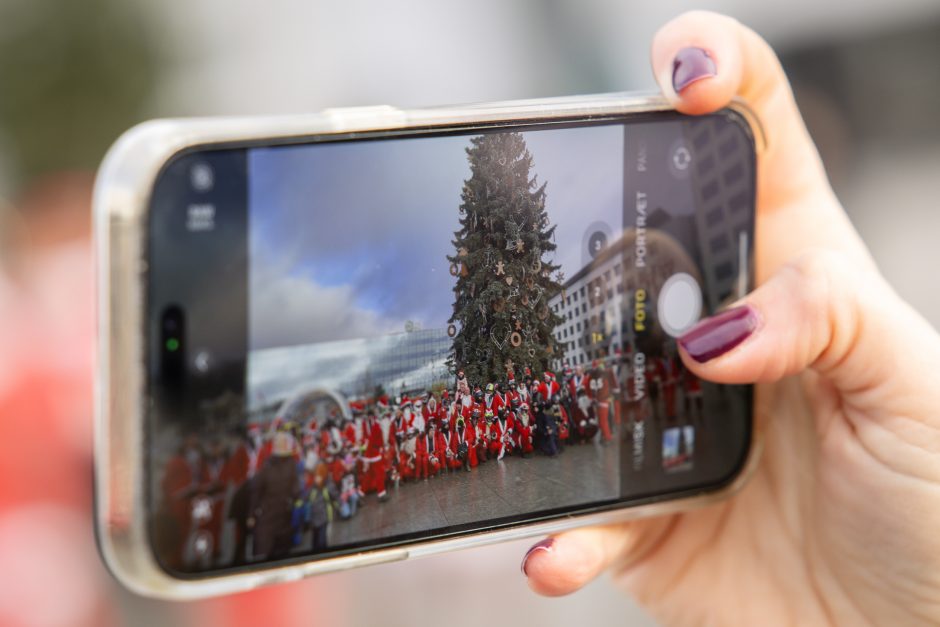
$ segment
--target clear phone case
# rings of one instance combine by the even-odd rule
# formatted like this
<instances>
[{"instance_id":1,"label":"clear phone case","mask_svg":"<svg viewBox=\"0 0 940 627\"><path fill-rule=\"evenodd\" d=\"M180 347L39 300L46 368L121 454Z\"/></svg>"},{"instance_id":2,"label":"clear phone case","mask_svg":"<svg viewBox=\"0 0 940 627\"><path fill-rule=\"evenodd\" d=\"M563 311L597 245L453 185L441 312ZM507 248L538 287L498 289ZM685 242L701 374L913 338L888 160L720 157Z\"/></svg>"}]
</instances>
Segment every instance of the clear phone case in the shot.
<instances>
[{"instance_id":1,"label":"clear phone case","mask_svg":"<svg viewBox=\"0 0 940 627\"><path fill-rule=\"evenodd\" d=\"M730 485L717 492L579 516L572 516L479 533L291 565L259 566L256 571L186 579L172 577L158 565L150 545L146 525L144 433L146 363L145 359L144 306L146 260L145 247L149 198L156 176L171 156L189 147L256 140L279 141L366 132L472 126L511 122L581 120L609 116L671 110L670 104L659 94L611 94L440 107L411 110L382 106L333 109L310 115L163 120L146 122L128 131L110 149L99 171L94 198L98 291L98 322L95 433L96 534L103 558L114 575L135 592L160 598L187 599L232 593L270 584L360 566L407 559L462 548L551 533L578 526L604 524L645 516L661 515L710 503L738 489L753 469L759 454L758 419L755 423L749 457L744 469ZM743 102L729 105L749 121L759 156L765 144L758 120Z\"/></svg>"}]
</instances>

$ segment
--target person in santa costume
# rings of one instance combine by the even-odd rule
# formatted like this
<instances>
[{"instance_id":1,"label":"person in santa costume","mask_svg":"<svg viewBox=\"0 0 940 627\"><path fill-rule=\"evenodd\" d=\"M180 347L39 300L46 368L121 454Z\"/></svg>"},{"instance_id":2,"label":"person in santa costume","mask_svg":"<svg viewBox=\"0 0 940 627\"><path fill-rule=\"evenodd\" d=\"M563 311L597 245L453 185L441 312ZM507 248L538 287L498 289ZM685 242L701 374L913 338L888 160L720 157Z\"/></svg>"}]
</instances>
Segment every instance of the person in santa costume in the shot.
<instances>
[{"instance_id":1,"label":"person in santa costume","mask_svg":"<svg viewBox=\"0 0 940 627\"><path fill-rule=\"evenodd\" d=\"M555 402L561 389L560 385L555 379L553 374L549 371L545 371L543 375L543 380L538 389L540 395L543 401L550 403Z\"/></svg>"},{"instance_id":2,"label":"person in santa costume","mask_svg":"<svg viewBox=\"0 0 940 627\"><path fill-rule=\"evenodd\" d=\"M160 554L169 556L169 560L175 568L183 568L186 545L193 531L193 515L197 499L200 498L201 488L208 478L201 448L197 435L191 434L186 437L175 455L168 460L161 486L164 511L172 522L165 527L173 529L159 542L166 545L166 549Z\"/></svg>"},{"instance_id":3,"label":"person in santa costume","mask_svg":"<svg viewBox=\"0 0 940 627\"><path fill-rule=\"evenodd\" d=\"M474 431L475 452L478 464L486 462L488 458L488 426L479 409L474 409L470 414L469 420L464 420L468 427Z\"/></svg>"},{"instance_id":4,"label":"person in santa costume","mask_svg":"<svg viewBox=\"0 0 940 627\"><path fill-rule=\"evenodd\" d=\"M486 385L486 389L483 398L483 408L484 412L488 410L493 412L494 414L498 414L499 410L505 406L502 396L496 392L495 386L492 382Z\"/></svg>"},{"instance_id":5,"label":"person in santa costume","mask_svg":"<svg viewBox=\"0 0 940 627\"><path fill-rule=\"evenodd\" d=\"M472 400L471 388L463 370L458 370L456 377L455 393L454 402L459 405L468 405Z\"/></svg>"},{"instance_id":6,"label":"person in santa costume","mask_svg":"<svg viewBox=\"0 0 940 627\"><path fill-rule=\"evenodd\" d=\"M611 403L611 391L612 387L609 374L604 367L603 362L595 360L592 365L592 371L588 379L588 394L592 401L601 436L602 442L608 442L612 440L612 436L609 418Z\"/></svg>"},{"instance_id":7,"label":"person in santa costume","mask_svg":"<svg viewBox=\"0 0 940 627\"><path fill-rule=\"evenodd\" d=\"M588 377L585 375L581 366L576 366L573 372L568 379L567 384L568 395L570 399L577 399L578 395L581 390L588 391Z\"/></svg>"},{"instance_id":8,"label":"person in santa costume","mask_svg":"<svg viewBox=\"0 0 940 627\"><path fill-rule=\"evenodd\" d=\"M446 425L437 433L438 441L438 450L443 451L441 459L441 468L445 468L448 470L454 470L460 467L460 462L457 458L457 450L454 446L451 440L452 435L450 425Z\"/></svg>"},{"instance_id":9,"label":"person in santa costume","mask_svg":"<svg viewBox=\"0 0 940 627\"><path fill-rule=\"evenodd\" d=\"M387 499L386 478L386 463L384 453L385 439L380 425L374 416L370 416L364 426L365 439L364 449L360 458L363 465L361 484L361 491L365 494L376 493L380 502Z\"/></svg>"},{"instance_id":10,"label":"person in santa costume","mask_svg":"<svg viewBox=\"0 0 940 627\"><path fill-rule=\"evenodd\" d=\"M514 422L507 407L501 407L498 412L494 423L494 427L498 435L498 440L500 445L496 457L498 461L507 455L512 453L514 449Z\"/></svg>"},{"instance_id":11,"label":"person in santa costume","mask_svg":"<svg viewBox=\"0 0 940 627\"><path fill-rule=\"evenodd\" d=\"M439 452L436 447L436 429L433 422L428 422L425 431L417 436L415 459L415 478L427 480L433 476L435 476L440 469L439 456Z\"/></svg>"},{"instance_id":12,"label":"person in santa costume","mask_svg":"<svg viewBox=\"0 0 940 627\"><path fill-rule=\"evenodd\" d=\"M592 439L598 431L598 424L596 414L596 409L593 401L586 390L580 389L572 412L574 431L574 441L578 443L583 443Z\"/></svg>"},{"instance_id":13,"label":"person in santa costume","mask_svg":"<svg viewBox=\"0 0 940 627\"><path fill-rule=\"evenodd\" d=\"M496 423L496 415L491 411L487 410L484 414L484 421L486 425L487 458L496 458L499 454L502 448L501 433Z\"/></svg>"},{"instance_id":14,"label":"person in santa costume","mask_svg":"<svg viewBox=\"0 0 940 627\"><path fill-rule=\"evenodd\" d=\"M522 404L519 398L513 398L510 402L510 411L509 418L512 422L514 426L514 443L515 447L521 454L524 458L530 456L533 450L533 437L532 432L535 425L531 423L529 409L527 404Z\"/></svg>"},{"instance_id":15,"label":"person in santa costume","mask_svg":"<svg viewBox=\"0 0 940 627\"><path fill-rule=\"evenodd\" d=\"M402 418L403 431L400 433L401 438L399 448L399 464L398 468L401 479L406 480L415 478L416 472L415 459L416 447L416 443L418 432L414 425L414 415L410 415L403 413Z\"/></svg>"},{"instance_id":16,"label":"person in santa costume","mask_svg":"<svg viewBox=\"0 0 940 627\"><path fill-rule=\"evenodd\" d=\"M468 426L461 417L457 422L451 438L451 449L455 454L458 463L457 467L462 467L467 471L469 471L477 466L478 462L476 454L476 441L475 429Z\"/></svg>"}]
</instances>

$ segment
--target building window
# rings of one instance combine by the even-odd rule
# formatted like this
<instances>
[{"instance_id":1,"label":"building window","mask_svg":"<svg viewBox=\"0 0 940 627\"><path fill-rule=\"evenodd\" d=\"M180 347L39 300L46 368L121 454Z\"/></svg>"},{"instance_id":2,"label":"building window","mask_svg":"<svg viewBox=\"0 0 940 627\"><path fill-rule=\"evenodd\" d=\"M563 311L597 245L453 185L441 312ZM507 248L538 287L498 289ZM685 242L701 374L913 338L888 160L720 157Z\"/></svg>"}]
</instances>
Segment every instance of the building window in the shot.
<instances>
[{"instance_id":1,"label":"building window","mask_svg":"<svg viewBox=\"0 0 940 627\"><path fill-rule=\"evenodd\" d=\"M576 327L577 332L581 333L581 323L579 322L577 322Z\"/></svg>"},{"instance_id":2,"label":"building window","mask_svg":"<svg viewBox=\"0 0 940 627\"><path fill-rule=\"evenodd\" d=\"M582 306L582 314L586 314L587 310L587 303L583 303Z\"/></svg>"},{"instance_id":3,"label":"building window","mask_svg":"<svg viewBox=\"0 0 940 627\"><path fill-rule=\"evenodd\" d=\"M585 298L586 294L586 290L584 286L582 286L580 290L580 294L582 299Z\"/></svg>"}]
</instances>

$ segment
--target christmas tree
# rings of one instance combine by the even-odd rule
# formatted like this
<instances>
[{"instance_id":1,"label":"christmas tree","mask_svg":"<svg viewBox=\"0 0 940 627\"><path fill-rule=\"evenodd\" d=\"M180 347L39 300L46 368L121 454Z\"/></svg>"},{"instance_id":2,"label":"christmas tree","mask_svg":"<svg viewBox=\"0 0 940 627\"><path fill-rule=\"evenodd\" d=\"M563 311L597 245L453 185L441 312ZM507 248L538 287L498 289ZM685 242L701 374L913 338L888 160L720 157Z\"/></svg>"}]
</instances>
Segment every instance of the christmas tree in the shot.
<instances>
[{"instance_id":1,"label":"christmas tree","mask_svg":"<svg viewBox=\"0 0 940 627\"><path fill-rule=\"evenodd\" d=\"M509 370L529 367L535 376L540 376L554 355L562 353L564 347L554 341L553 330L563 320L550 309L547 302L561 290L559 266L548 262L545 256L555 250L554 230L545 211L546 183L540 184L531 172L533 160L520 133L492 133L471 138L471 145L466 150L472 173L461 189L460 226L453 241L455 254L448 256L451 274L456 277L454 306L448 331L454 340L448 366L454 371L463 370L472 386L504 380Z\"/></svg>"}]
</instances>

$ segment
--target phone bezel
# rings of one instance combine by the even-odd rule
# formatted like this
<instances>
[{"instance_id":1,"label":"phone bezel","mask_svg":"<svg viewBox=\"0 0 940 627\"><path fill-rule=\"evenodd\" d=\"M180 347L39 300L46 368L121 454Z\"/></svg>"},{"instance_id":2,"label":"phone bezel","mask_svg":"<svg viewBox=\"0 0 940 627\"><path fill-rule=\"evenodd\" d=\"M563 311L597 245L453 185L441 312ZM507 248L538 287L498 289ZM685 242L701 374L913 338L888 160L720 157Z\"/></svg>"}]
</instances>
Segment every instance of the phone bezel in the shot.
<instances>
[{"instance_id":1,"label":"phone bezel","mask_svg":"<svg viewBox=\"0 0 940 627\"><path fill-rule=\"evenodd\" d=\"M439 108L408 111L383 106L332 111L293 117L166 120L145 123L127 132L109 151L96 182L94 205L99 290L98 371L96 379L95 452L96 536L106 564L125 585L142 594L164 598L185 599L231 593L264 585L367 564L401 560L450 550L549 533L581 525L609 523L640 517L674 512L713 502L740 488L756 464L760 449L759 420L752 420L749 450L740 469L723 484L653 497L626 505L619 503L584 508L577 514L553 514L478 532L462 532L404 546L366 550L350 555L257 566L232 572L182 578L166 572L153 555L147 521L147 477L144 424L146 409L146 299L147 230L150 193L162 168L177 154L198 148L222 148L253 143L281 144L382 135L401 135L446 129L468 129L504 125L575 122L673 110L661 96L613 94L594 96ZM763 135L754 115L743 103L735 102L728 108L742 116L751 131L757 155L764 149Z\"/></svg>"}]
</instances>

